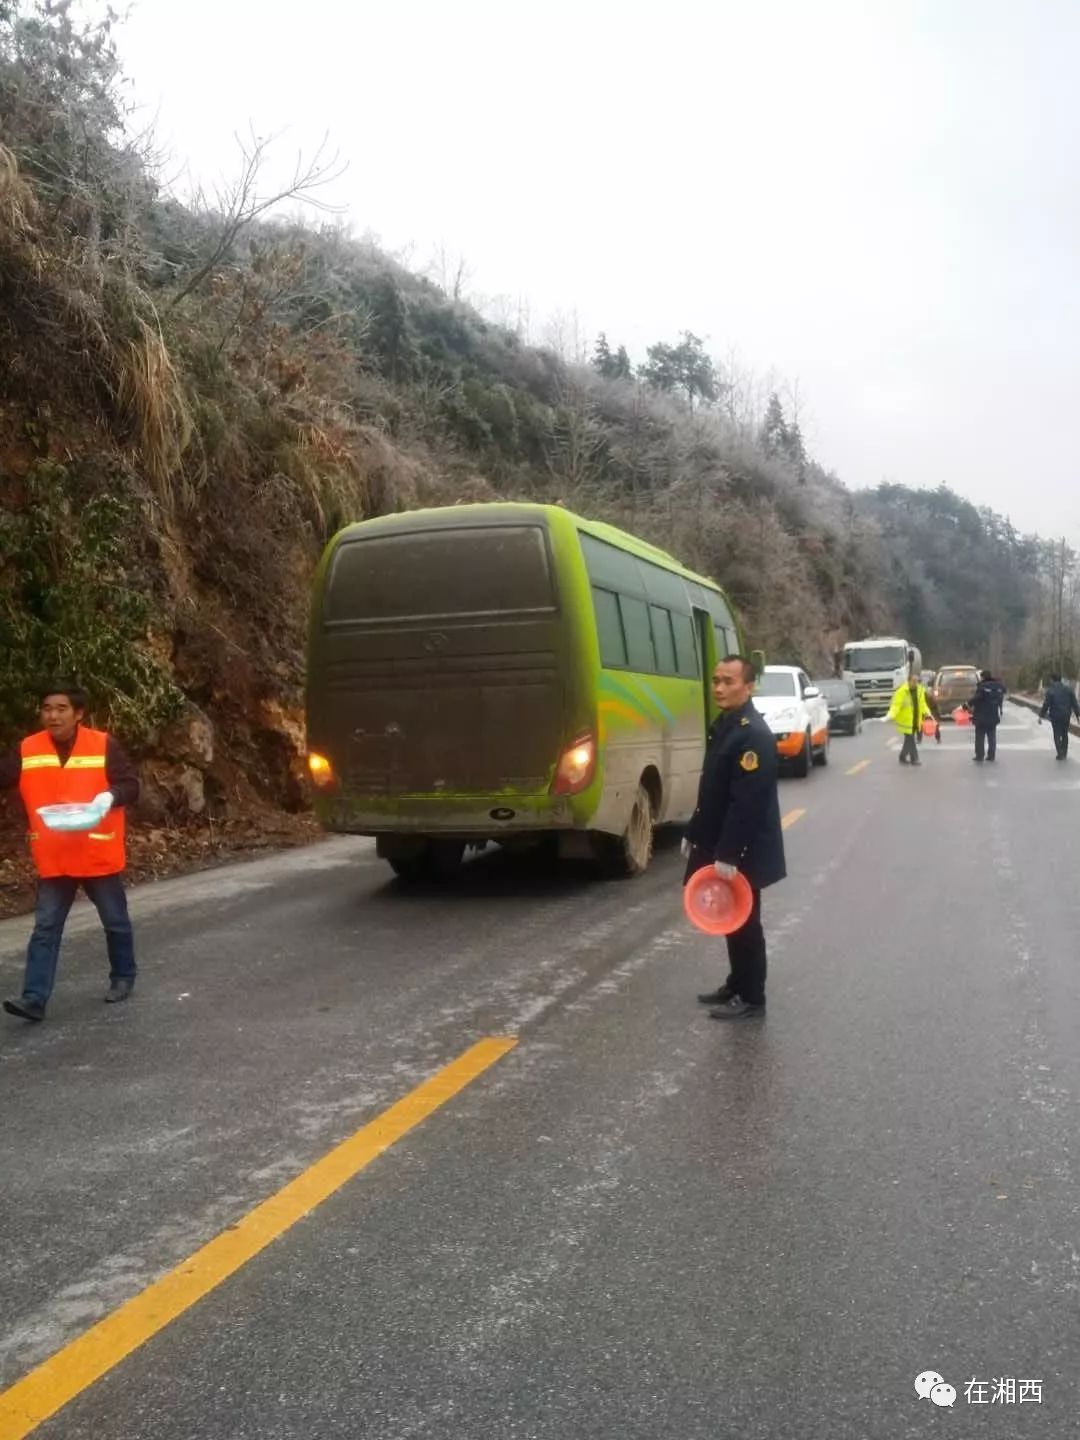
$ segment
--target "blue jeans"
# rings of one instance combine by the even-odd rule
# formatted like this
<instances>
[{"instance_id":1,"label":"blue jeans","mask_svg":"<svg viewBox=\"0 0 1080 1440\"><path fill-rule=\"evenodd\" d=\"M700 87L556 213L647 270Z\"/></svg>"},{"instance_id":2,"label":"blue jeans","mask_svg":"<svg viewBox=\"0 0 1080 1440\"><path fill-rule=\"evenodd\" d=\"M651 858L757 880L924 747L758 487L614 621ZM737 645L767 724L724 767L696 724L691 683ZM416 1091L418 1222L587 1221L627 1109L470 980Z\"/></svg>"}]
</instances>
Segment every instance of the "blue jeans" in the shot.
<instances>
[{"instance_id":1,"label":"blue jeans","mask_svg":"<svg viewBox=\"0 0 1080 1440\"><path fill-rule=\"evenodd\" d=\"M35 925L28 947L23 998L46 1005L52 993L63 932L68 914L80 884L97 910L105 931L111 979L134 979L136 974L133 933L121 874L81 878L63 877L40 879L38 885Z\"/></svg>"}]
</instances>

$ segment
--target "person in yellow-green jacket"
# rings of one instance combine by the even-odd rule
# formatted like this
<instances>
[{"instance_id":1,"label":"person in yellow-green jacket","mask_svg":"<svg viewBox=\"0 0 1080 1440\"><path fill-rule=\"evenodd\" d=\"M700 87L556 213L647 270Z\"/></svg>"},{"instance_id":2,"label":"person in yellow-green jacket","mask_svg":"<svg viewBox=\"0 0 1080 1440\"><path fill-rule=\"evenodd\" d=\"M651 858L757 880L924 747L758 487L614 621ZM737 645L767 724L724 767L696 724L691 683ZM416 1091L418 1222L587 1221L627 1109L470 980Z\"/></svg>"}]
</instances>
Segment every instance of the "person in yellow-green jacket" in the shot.
<instances>
[{"instance_id":1,"label":"person in yellow-green jacket","mask_svg":"<svg viewBox=\"0 0 1080 1440\"><path fill-rule=\"evenodd\" d=\"M903 738L903 743L899 758L901 764L908 763L919 765L917 737L925 720L933 716L924 687L915 674L894 693L887 717L894 722Z\"/></svg>"}]
</instances>

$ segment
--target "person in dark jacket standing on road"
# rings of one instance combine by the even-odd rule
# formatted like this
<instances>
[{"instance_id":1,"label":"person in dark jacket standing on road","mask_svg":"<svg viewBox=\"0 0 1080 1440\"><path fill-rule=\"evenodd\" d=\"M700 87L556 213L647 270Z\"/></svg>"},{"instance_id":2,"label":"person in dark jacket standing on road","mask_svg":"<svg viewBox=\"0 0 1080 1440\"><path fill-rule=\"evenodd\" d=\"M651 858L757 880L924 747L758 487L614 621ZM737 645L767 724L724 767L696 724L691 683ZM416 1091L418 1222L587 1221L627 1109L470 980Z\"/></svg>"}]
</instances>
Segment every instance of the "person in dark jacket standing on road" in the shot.
<instances>
[{"instance_id":1,"label":"person in dark jacket standing on road","mask_svg":"<svg viewBox=\"0 0 1080 1440\"><path fill-rule=\"evenodd\" d=\"M140 790L136 772L118 742L110 735L83 725L88 699L79 686L56 680L43 689L40 702L41 729L0 758L0 789L18 788L27 815L30 850L39 877L35 923L28 950L22 995L2 1002L6 1012L30 1021L42 1021L53 986L65 921L80 885L97 910L103 924L110 967L110 986L104 1000L109 1003L125 1000L133 989L136 971L133 937L122 877L126 862L124 807L135 804ZM67 834L49 830L37 813L43 806L66 803L94 805L101 817L92 830Z\"/></svg>"},{"instance_id":2,"label":"person in dark jacket standing on road","mask_svg":"<svg viewBox=\"0 0 1080 1440\"><path fill-rule=\"evenodd\" d=\"M761 890L785 878L786 868L777 785L778 764L775 738L752 701L755 673L752 663L741 655L728 655L715 667L712 690L721 713L711 729L699 785L698 804L688 826L683 847L689 858L684 883L699 869L712 863L721 877L729 879L740 870L752 888L754 908L741 930L727 937L730 974L718 990L697 997L710 1007L709 1017L720 1020L755 1018L765 1014L766 947L761 918Z\"/></svg>"},{"instance_id":3,"label":"person in dark jacket standing on road","mask_svg":"<svg viewBox=\"0 0 1080 1440\"><path fill-rule=\"evenodd\" d=\"M1040 724L1048 716L1052 726L1057 759L1066 760L1068 753L1070 719L1074 716L1080 721L1080 706L1072 689L1064 683L1060 675L1052 674L1044 696L1044 701L1039 717Z\"/></svg>"},{"instance_id":4,"label":"person in dark jacket standing on road","mask_svg":"<svg viewBox=\"0 0 1080 1440\"><path fill-rule=\"evenodd\" d=\"M996 758L996 731L1001 719L1006 693L1005 686L987 670L983 670L974 696L967 706L973 718L975 730L975 761L980 764L985 760L993 763Z\"/></svg>"}]
</instances>

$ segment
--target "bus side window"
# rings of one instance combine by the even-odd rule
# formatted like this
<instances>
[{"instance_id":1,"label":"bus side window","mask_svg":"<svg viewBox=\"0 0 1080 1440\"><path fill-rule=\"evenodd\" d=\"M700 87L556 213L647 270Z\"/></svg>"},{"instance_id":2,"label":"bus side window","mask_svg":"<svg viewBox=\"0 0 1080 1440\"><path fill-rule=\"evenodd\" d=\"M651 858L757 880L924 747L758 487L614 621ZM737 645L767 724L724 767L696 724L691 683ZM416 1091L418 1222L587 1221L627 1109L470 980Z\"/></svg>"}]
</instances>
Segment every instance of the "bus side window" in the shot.
<instances>
[{"instance_id":1,"label":"bus side window","mask_svg":"<svg viewBox=\"0 0 1080 1440\"><path fill-rule=\"evenodd\" d=\"M693 624L689 615L674 613L671 617L675 640L678 674L687 678L701 678L701 662L698 657L695 643Z\"/></svg>"},{"instance_id":2,"label":"bus side window","mask_svg":"<svg viewBox=\"0 0 1080 1440\"><path fill-rule=\"evenodd\" d=\"M652 673L657 669L649 620L648 607L644 601L624 595L619 595L619 605L626 639L627 663L631 670Z\"/></svg>"},{"instance_id":3,"label":"bus side window","mask_svg":"<svg viewBox=\"0 0 1080 1440\"><path fill-rule=\"evenodd\" d=\"M721 596L711 591L706 593L706 598L716 634L716 640L718 657L735 652L737 648L736 638L737 632L733 617L729 608Z\"/></svg>"},{"instance_id":4,"label":"bus side window","mask_svg":"<svg viewBox=\"0 0 1080 1440\"><path fill-rule=\"evenodd\" d=\"M627 648L620 617L618 599L613 593L594 586L593 596L601 663L605 667L627 667Z\"/></svg>"},{"instance_id":5,"label":"bus side window","mask_svg":"<svg viewBox=\"0 0 1080 1440\"><path fill-rule=\"evenodd\" d=\"M678 673L671 617L667 609L654 605L649 607L658 673L666 675L674 675Z\"/></svg>"},{"instance_id":6,"label":"bus side window","mask_svg":"<svg viewBox=\"0 0 1080 1440\"><path fill-rule=\"evenodd\" d=\"M643 583L638 561L634 555L622 551L610 544L600 541L585 533L579 534L582 553L591 582L613 592L634 594L643 592Z\"/></svg>"}]
</instances>

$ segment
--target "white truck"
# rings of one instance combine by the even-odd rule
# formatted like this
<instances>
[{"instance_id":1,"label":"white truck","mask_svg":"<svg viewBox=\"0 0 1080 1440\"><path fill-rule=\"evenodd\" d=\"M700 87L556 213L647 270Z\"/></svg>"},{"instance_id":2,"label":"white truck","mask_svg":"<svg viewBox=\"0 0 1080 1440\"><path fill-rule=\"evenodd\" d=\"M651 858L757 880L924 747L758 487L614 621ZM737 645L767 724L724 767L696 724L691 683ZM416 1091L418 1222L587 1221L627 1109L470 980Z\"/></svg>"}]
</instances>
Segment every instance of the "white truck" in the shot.
<instances>
[{"instance_id":1,"label":"white truck","mask_svg":"<svg viewBox=\"0 0 1080 1440\"><path fill-rule=\"evenodd\" d=\"M842 654L842 677L852 683L861 699L865 714L886 713L897 688L914 673L917 677L922 667L922 657L919 648L900 636L872 637L845 645Z\"/></svg>"}]
</instances>

